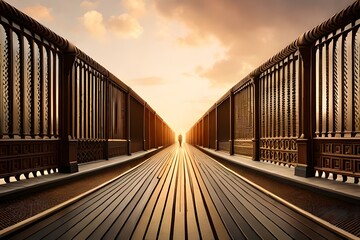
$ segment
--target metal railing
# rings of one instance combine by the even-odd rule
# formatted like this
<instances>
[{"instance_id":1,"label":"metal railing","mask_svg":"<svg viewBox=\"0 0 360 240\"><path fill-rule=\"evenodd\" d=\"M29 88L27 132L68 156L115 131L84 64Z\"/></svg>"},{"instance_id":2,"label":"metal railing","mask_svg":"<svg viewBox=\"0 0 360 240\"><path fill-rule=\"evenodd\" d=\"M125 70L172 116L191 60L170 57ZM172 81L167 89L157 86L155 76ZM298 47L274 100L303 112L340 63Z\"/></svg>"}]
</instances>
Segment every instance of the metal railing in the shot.
<instances>
[{"instance_id":1,"label":"metal railing","mask_svg":"<svg viewBox=\"0 0 360 240\"><path fill-rule=\"evenodd\" d=\"M4 178L7 183L13 175L18 181L22 173L27 179L31 172L35 177L39 173L60 171L61 172L76 172L78 164L100 159L104 159L170 144L174 142L174 133L169 127L144 100L111 73L69 42L10 5L0 0L0 178Z\"/></svg>"},{"instance_id":2,"label":"metal railing","mask_svg":"<svg viewBox=\"0 0 360 240\"><path fill-rule=\"evenodd\" d=\"M353 177L355 183L359 183L360 171L360 66L360 35L359 31L360 23L360 1L355 1L352 5L337 14L333 17L309 31L305 33L238 83L207 112L187 133L187 139L190 143L219 150L224 150L232 154L239 154L252 156L253 160L261 160L283 165L295 167L295 175L306 177L318 175L327 177L331 174L335 180L341 174L344 182L349 177ZM205 146L202 142L205 135L207 139ZM201 128L207 120L206 128ZM212 127L209 121L212 117Z\"/></svg>"}]
</instances>

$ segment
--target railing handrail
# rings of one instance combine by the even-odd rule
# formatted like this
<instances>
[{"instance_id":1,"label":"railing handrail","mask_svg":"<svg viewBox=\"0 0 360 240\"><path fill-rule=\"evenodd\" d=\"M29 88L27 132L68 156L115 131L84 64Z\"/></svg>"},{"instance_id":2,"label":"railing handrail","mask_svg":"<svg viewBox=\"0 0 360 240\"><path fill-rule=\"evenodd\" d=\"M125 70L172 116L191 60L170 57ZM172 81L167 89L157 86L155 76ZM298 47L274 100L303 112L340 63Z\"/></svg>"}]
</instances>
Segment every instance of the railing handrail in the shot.
<instances>
[{"instance_id":1,"label":"railing handrail","mask_svg":"<svg viewBox=\"0 0 360 240\"><path fill-rule=\"evenodd\" d=\"M60 36L31 17L25 14L9 4L2 0L0 0L0 14L12 21L19 23L23 26L30 31L43 37L65 53L70 54L72 53L76 55L76 57L88 64L106 77L111 81L115 83L123 89L127 93L131 92L131 96L135 97L141 103L146 102L138 94L129 87L115 75L108 70L76 46L66 39Z\"/></svg>"},{"instance_id":2,"label":"railing handrail","mask_svg":"<svg viewBox=\"0 0 360 240\"><path fill-rule=\"evenodd\" d=\"M295 40L283 49L268 60L253 71L247 76L244 78L251 78L259 75L279 62L291 54L295 53L301 46L307 46L313 44L317 40L322 37L334 31L340 27L348 24L357 19L359 15L360 9L360 0L356 0L352 5L334 15L334 16L301 35Z\"/></svg>"},{"instance_id":3,"label":"railing handrail","mask_svg":"<svg viewBox=\"0 0 360 240\"><path fill-rule=\"evenodd\" d=\"M266 161L286 166L295 166L295 176L310 177L315 176L316 170L320 178L325 172L325 179L332 173L334 181L340 173L345 183L348 177L353 177L355 185L359 183L360 175L358 166L360 125L359 111L360 107L359 76L359 52L360 0L356 0L351 5L309 31L306 32L240 81L215 103L215 109L220 111L219 102L230 97L224 109L212 119L215 123L213 129L202 130L201 124L205 115L194 124L187 133L190 143L202 146L206 134L208 140L205 147L228 151L230 155L237 154L252 156L255 161ZM234 144L234 138L245 135L250 145ZM229 138L229 144L225 144Z\"/></svg>"},{"instance_id":4,"label":"railing handrail","mask_svg":"<svg viewBox=\"0 0 360 240\"><path fill-rule=\"evenodd\" d=\"M343 26L345 26L358 18L359 18L360 8L360 0L356 0L353 4L349 6L345 9L339 12L329 19L318 25L312 29L306 32L297 39L296 42L297 46L304 46L313 44L317 40L322 37L330 33Z\"/></svg>"},{"instance_id":5,"label":"railing handrail","mask_svg":"<svg viewBox=\"0 0 360 240\"><path fill-rule=\"evenodd\" d=\"M58 35L54 32L48 28L44 26L34 19L20 11L14 7L2 0L0 0L0 14L13 21L19 23L29 30L34 33L42 36L52 43L58 48L63 51L68 52L76 52L76 47L66 39Z\"/></svg>"}]
</instances>

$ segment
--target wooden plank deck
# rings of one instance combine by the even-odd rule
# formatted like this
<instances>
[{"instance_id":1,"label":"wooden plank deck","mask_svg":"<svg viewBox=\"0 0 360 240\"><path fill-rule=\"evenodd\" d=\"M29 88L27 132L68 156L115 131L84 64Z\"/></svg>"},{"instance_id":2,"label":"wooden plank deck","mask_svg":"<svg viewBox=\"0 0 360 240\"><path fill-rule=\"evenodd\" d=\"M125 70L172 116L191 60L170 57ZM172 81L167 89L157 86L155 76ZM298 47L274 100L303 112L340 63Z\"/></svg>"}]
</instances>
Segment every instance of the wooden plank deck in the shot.
<instances>
[{"instance_id":1,"label":"wooden plank deck","mask_svg":"<svg viewBox=\"0 0 360 240\"><path fill-rule=\"evenodd\" d=\"M209 157L193 147L187 145L181 148L174 145L162 151L150 158L140 165L101 188L56 212L10 234L6 238L15 239L342 239L341 236L278 202L251 185L236 174L230 171Z\"/></svg>"}]
</instances>

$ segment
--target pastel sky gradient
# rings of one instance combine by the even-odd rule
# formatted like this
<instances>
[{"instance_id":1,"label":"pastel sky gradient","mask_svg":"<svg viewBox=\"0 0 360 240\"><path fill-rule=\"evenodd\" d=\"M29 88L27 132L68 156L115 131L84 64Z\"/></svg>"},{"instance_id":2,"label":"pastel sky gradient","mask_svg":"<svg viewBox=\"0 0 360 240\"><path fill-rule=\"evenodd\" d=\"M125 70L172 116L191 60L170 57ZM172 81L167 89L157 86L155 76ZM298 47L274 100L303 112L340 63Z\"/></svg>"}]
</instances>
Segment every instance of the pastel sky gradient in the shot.
<instances>
[{"instance_id":1,"label":"pastel sky gradient","mask_svg":"<svg viewBox=\"0 0 360 240\"><path fill-rule=\"evenodd\" d=\"M61 0L5 0L9 3L37 20L74 44L110 71L140 95L169 125L177 133L185 133L223 94L244 77L306 31L314 27L354 2L353 0Z\"/></svg>"}]
</instances>

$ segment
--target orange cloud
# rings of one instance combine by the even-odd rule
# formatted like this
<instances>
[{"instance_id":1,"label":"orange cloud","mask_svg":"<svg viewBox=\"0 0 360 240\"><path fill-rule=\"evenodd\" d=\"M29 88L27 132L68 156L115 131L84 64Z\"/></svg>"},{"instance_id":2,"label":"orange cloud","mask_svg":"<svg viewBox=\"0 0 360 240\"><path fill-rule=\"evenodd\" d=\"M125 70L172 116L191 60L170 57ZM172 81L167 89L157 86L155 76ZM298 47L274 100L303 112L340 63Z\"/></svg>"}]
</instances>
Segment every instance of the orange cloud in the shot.
<instances>
[{"instance_id":1,"label":"orange cloud","mask_svg":"<svg viewBox=\"0 0 360 240\"><path fill-rule=\"evenodd\" d=\"M106 33L106 29L103 22L103 15L97 11L93 10L85 13L81 19L84 26L89 33L93 36L97 38L99 38L103 37Z\"/></svg>"},{"instance_id":2,"label":"orange cloud","mask_svg":"<svg viewBox=\"0 0 360 240\"><path fill-rule=\"evenodd\" d=\"M197 74L210 80L213 85L238 82L251 71L251 67L257 67L290 43L303 33L330 17L353 2L352 0L319 0L315 1L309 0L276 0L272 1L264 0L219 0L185 0L181 1L159 0L153 0L159 14L167 18L176 20L184 24L188 29L188 35L179 39L180 42L195 46L208 36L212 36L218 39L227 52L226 56L218 61L208 69L204 69Z\"/></svg>"},{"instance_id":3,"label":"orange cloud","mask_svg":"<svg viewBox=\"0 0 360 240\"><path fill-rule=\"evenodd\" d=\"M133 38L137 38L143 33L143 29L139 23L137 19L130 15L125 13L118 16L111 16L108 21L107 23L107 27L114 33L118 36L124 38L132 37Z\"/></svg>"},{"instance_id":4,"label":"orange cloud","mask_svg":"<svg viewBox=\"0 0 360 240\"><path fill-rule=\"evenodd\" d=\"M145 2L144 0L123 0L122 3L124 7L128 10L131 15L138 17L142 16L146 11Z\"/></svg>"},{"instance_id":5,"label":"orange cloud","mask_svg":"<svg viewBox=\"0 0 360 240\"><path fill-rule=\"evenodd\" d=\"M33 6L30 6L23 9L23 13L24 12L34 18L39 21L43 21L48 22L53 20L52 9L50 8L48 8L42 5L37 5Z\"/></svg>"}]
</instances>

